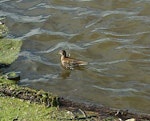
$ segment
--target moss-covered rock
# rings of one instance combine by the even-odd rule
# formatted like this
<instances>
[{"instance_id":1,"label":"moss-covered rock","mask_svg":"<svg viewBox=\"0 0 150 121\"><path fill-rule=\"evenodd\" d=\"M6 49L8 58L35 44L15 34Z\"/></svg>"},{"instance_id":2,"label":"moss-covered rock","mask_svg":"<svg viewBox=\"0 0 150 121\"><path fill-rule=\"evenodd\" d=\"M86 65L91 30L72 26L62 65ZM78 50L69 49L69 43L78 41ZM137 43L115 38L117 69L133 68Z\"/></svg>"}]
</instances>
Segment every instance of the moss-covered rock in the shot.
<instances>
[{"instance_id":1,"label":"moss-covered rock","mask_svg":"<svg viewBox=\"0 0 150 121\"><path fill-rule=\"evenodd\" d=\"M37 91L38 90L31 89L27 87L23 87L16 85L14 81L9 80L1 78L0 79L0 93L4 95L18 98L26 100L29 100L31 102L36 102L41 104L45 104L48 107L55 107L53 106L57 107L59 103L58 102L58 97L54 95L53 95L50 93L42 91L43 90Z\"/></svg>"},{"instance_id":2,"label":"moss-covered rock","mask_svg":"<svg viewBox=\"0 0 150 121\"><path fill-rule=\"evenodd\" d=\"M17 59L18 55L18 54L20 51L20 49L22 45L22 41L14 39L8 39L2 38L4 39L0 39L0 64L10 64Z\"/></svg>"},{"instance_id":3,"label":"moss-covered rock","mask_svg":"<svg viewBox=\"0 0 150 121\"><path fill-rule=\"evenodd\" d=\"M6 25L5 24L1 22L1 20L5 18L0 18L0 61L0 65L4 64L6 65L10 64L14 61L15 61L18 56L18 54L22 45L22 41L21 40L13 39L4 38L7 34L8 33L8 29Z\"/></svg>"}]
</instances>

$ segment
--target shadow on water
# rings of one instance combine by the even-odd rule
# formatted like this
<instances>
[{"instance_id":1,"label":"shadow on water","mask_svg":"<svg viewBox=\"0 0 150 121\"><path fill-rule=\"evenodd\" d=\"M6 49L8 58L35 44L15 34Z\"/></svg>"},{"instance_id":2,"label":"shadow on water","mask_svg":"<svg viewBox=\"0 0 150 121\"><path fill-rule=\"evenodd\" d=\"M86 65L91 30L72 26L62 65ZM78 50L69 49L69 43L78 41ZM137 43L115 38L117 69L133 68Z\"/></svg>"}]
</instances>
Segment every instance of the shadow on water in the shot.
<instances>
[{"instance_id":1,"label":"shadow on water","mask_svg":"<svg viewBox=\"0 0 150 121\"><path fill-rule=\"evenodd\" d=\"M0 69L3 68L7 68L11 65L7 64L4 64L0 63Z\"/></svg>"},{"instance_id":2,"label":"shadow on water","mask_svg":"<svg viewBox=\"0 0 150 121\"><path fill-rule=\"evenodd\" d=\"M71 70L70 69L66 69L62 67L63 68L61 74L60 74L63 79L68 79L66 78L70 77L71 72L76 70L81 71L85 71L86 68L83 66L81 67L77 67Z\"/></svg>"},{"instance_id":3,"label":"shadow on water","mask_svg":"<svg viewBox=\"0 0 150 121\"><path fill-rule=\"evenodd\" d=\"M7 72L6 70L5 72L6 68L7 68L11 67L9 66L11 65L7 64L0 63L0 75L1 75Z\"/></svg>"}]
</instances>

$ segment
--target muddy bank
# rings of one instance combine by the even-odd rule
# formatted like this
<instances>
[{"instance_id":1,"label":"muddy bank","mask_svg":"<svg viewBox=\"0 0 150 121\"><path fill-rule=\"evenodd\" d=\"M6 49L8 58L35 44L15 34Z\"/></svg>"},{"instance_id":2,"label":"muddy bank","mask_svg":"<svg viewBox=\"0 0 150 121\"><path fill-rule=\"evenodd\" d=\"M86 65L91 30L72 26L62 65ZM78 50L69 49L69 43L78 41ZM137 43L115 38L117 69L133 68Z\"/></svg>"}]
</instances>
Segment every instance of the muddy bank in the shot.
<instances>
[{"instance_id":1,"label":"muddy bank","mask_svg":"<svg viewBox=\"0 0 150 121\"><path fill-rule=\"evenodd\" d=\"M131 119L132 118L136 119L136 121L150 120L150 115L148 114L133 113L128 111L129 110L122 110L116 109L105 107L101 105L92 104L88 103L84 103L74 102L74 101L63 98L59 98L59 102L60 106L65 107L70 107L79 108L83 110L94 111L92 112L97 112L101 118L104 118L112 116L113 117L119 118L123 120Z\"/></svg>"}]
</instances>

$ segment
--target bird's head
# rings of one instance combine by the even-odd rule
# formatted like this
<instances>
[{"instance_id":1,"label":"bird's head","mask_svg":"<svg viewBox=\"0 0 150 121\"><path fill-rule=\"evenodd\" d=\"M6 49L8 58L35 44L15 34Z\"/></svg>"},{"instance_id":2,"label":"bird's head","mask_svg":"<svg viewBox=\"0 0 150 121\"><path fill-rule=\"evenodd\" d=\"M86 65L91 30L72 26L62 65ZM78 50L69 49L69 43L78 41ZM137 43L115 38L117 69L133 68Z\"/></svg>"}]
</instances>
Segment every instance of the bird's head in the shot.
<instances>
[{"instance_id":1,"label":"bird's head","mask_svg":"<svg viewBox=\"0 0 150 121\"><path fill-rule=\"evenodd\" d=\"M64 50L60 50L58 54L60 54L62 56L66 57L66 51Z\"/></svg>"}]
</instances>

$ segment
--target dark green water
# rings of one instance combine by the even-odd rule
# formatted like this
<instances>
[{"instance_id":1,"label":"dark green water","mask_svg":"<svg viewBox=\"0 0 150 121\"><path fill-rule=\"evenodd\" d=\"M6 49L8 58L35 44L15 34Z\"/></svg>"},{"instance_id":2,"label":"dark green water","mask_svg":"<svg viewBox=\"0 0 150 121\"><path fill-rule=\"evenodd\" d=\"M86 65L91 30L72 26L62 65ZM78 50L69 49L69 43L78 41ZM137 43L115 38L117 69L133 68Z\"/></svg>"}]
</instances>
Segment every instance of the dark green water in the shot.
<instances>
[{"instance_id":1,"label":"dark green water","mask_svg":"<svg viewBox=\"0 0 150 121\"><path fill-rule=\"evenodd\" d=\"M116 108L127 109L134 111L146 113L150 113L150 35L150 4L149 0L72 0L0 0L0 16L6 16L5 22L10 31L8 36L15 38L20 38L23 42L23 46L18 59L5 71L14 71L21 72L21 79L20 84L40 89L46 90L73 100L90 102L103 104L103 105ZM89 65L82 70L75 70L68 72L61 68L60 63L60 56L57 54L60 49L64 49L68 51L72 57L88 61Z\"/></svg>"}]
</instances>

